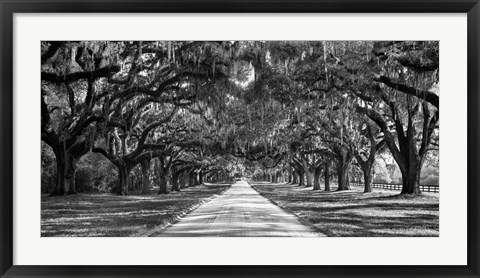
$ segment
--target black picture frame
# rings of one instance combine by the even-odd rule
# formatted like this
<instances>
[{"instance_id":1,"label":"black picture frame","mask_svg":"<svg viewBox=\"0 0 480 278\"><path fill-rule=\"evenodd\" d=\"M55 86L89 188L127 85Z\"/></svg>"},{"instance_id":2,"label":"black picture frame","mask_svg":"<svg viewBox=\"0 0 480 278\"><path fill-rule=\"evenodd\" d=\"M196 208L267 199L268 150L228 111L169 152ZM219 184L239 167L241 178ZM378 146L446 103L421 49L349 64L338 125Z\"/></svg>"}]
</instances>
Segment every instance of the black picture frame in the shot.
<instances>
[{"instance_id":1,"label":"black picture frame","mask_svg":"<svg viewBox=\"0 0 480 278\"><path fill-rule=\"evenodd\" d=\"M479 122L480 117L479 86L479 21L480 5L478 0L370 0L366 1L350 0L302 0L298 1L286 0L146 0L101 1L85 0L60 1L51 0L0 0L2 32L1 36L0 79L1 90L0 97L0 210L0 277L154 277L346 277L480 277L479 264L479 172ZM328 13L467 13L468 53L468 208L467 222L468 226L468 264L464 266L377 266L373 265L357 266L194 266L39 266L13 265L13 160L13 146L14 142L13 131L13 13L53 13L136 13L153 12L170 13L174 12L191 13Z\"/></svg>"}]
</instances>

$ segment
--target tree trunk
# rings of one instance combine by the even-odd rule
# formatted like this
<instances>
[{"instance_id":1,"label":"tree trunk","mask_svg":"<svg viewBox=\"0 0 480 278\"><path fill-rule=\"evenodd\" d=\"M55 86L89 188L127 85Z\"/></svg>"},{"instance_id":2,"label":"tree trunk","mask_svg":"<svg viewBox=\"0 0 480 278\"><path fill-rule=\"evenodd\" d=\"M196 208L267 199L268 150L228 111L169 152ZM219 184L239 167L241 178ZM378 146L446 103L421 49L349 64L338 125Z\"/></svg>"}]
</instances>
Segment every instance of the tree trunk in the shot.
<instances>
[{"instance_id":1,"label":"tree trunk","mask_svg":"<svg viewBox=\"0 0 480 278\"><path fill-rule=\"evenodd\" d=\"M338 186L337 191L348 190L350 190L351 189L349 185L348 180L347 171L348 167L347 167L342 163L338 163L337 168Z\"/></svg>"},{"instance_id":2,"label":"tree trunk","mask_svg":"<svg viewBox=\"0 0 480 278\"><path fill-rule=\"evenodd\" d=\"M188 177L188 187L194 187L196 182L195 179L196 176L194 171L193 170L189 172Z\"/></svg>"},{"instance_id":3,"label":"tree trunk","mask_svg":"<svg viewBox=\"0 0 480 278\"><path fill-rule=\"evenodd\" d=\"M186 173L185 171L181 174L180 183L180 189L182 189L186 188Z\"/></svg>"},{"instance_id":4,"label":"tree trunk","mask_svg":"<svg viewBox=\"0 0 480 278\"><path fill-rule=\"evenodd\" d=\"M420 176L422 164L420 160L411 158L413 159L407 160L407 164L404 170L401 170L402 178L402 189L401 194L421 194L420 187L419 188L420 182Z\"/></svg>"},{"instance_id":5,"label":"tree trunk","mask_svg":"<svg viewBox=\"0 0 480 278\"><path fill-rule=\"evenodd\" d=\"M76 174L75 177L75 185L77 189L78 192L82 192L82 193L86 192L86 185L89 183L93 183L93 181L89 179L85 180L82 180L82 182L77 183L78 180L76 180ZM92 187L89 187L89 189L90 191Z\"/></svg>"},{"instance_id":6,"label":"tree trunk","mask_svg":"<svg viewBox=\"0 0 480 278\"><path fill-rule=\"evenodd\" d=\"M297 185L301 186L304 186L305 184L305 177L303 172L299 171L298 173L299 177L299 184Z\"/></svg>"},{"instance_id":7,"label":"tree trunk","mask_svg":"<svg viewBox=\"0 0 480 278\"><path fill-rule=\"evenodd\" d=\"M350 179L349 175L350 177L350 172L349 172L347 167L345 178L346 187L349 189L351 189L350 184Z\"/></svg>"},{"instance_id":8,"label":"tree trunk","mask_svg":"<svg viewBox=\"0 0 480 278\"><path fill-rule=\"evenodd\" d=\"M297 184L298 182L298 176L297 172L293 171L295 172L292 172L292 184Z\"/></svg>"},{"instance_id":9,"label":"tree trunk","mask_svg":"<svg viewBox=\"0 0 480 278\"><path fill-rule=\"evenodd\" d=\"M134 191L138 188L135 187L136 181L136 177L137 179L136 175L132 175L132 177L129 177L128 190L129 191L127 192Z\"/></svg>"},{"instance_id":10,"label":"tree trunk","mask_svg":"<svg viewBox=\"0 0 480 278\"><path fill-rule=\"evenodd\" d=\"M119 180L118 185L117 183L116 193L120 195L128 195L128 188L129 174L130 170L127 167L123 166L117 166L118 170L118 174Z\"/></svg>"},{"instance_id":11,"label":"tree trunk","mask_svg":"<svg viewBox=\"0 0 480 278\"><path fill-rule=\"evenodd\" d=\"M373 162L369 165L364 166L366 167L362 167L363 174L364 178L364 193L368 193L372 192L372 188L371 184L372 180L372 175L371 171Z\"/></svg>"},{"instance_id":12,"label":"tree trunk","mask_svg":"<svg viewBox=\"0 0 480 278\"><path fill-rule=\"evenodd\" d=\"M352 159L351 155L346 148L342 146L338 152L337 167L338 186L337 191L348 190L352 189L349 187L348 175L347 173L349 165Z\"/></svg>"},{"instance_id":13,"label":"tree trunk","mask_svg":"<svg viewBox=\"0 0 480 278\"><path fill-rule=\"evenodd\" d=\"M69 189L68 194L75 194L77 193L76 186L75 177L76 179L76 169L74 168L69 171L71 172L67 174L67 180L69 185Z\"/></svg>"},{"instance_id":14,"label":"tree trunk","mask_svg":"<svg viewBox=\"0 0 480 278\"><path fill-rule=\"evenodd\" d=\"M313 173L310 169L305 169L306 183L307 181L306 187L312 187L313 185L314 174Z\"/></svg>"},{"instance_id":15,"label":"tree trunk","mask_svg":"<svg viewBox=\"0 0 480 278\"><path fill-rule=\"evenodd\" d=\"M142 177L142 194L150 194L150 182L149 173L150 165L150 161L144 161L141 163Z\"/></svg>"},{"instance_id":16,"label":"tree trunk","mask_svg":"<svg viewBox=\"0 0 480 278\"><path fill-rule=\"evenodd\" d=\"M58 158L57 161L57 166L56 164L57 172L57 179L55 188L54 192L52 192L51 196L60 195L66 195L67 193L66 185L65 180L65 167L64 163L60 162L60 164Z\"/></svg>"},{"instance_id":17,"label":"tree trunk","mask_svg":"<svg viewBox=\"0 0 480 278\"><path fill-rule=\"evenodd\" d=\"M317 167L314 172L314 177L313 190L320 190L321 188L320 183L321 167Z\"/></svg>"},{"instance_id":18,"label":"tree trunk","mask_svg":"<svg viewBox=\"0 0 480 278\"><path fill-rule=\"evenodd\" d=\"M329 172L330 165L330 161L327 161L325 164L324 178L325 180L325 191L330 191L330 170Z\"/></svg>"},{"instance_id":19,"label":"tree trunk","mask_svg":"<svg viewBox=\"0 0 480 278\"><path fill-rule=\"evenodd\" d=\"M157 194L167 194L168 192L168 181L169 171L170 169L160 166L159 173L159 193Z\"/></svg>"},{"instance_id":20,"label":"tree trunk","mask_svg":"<svg viewBox=\"0 0 480 278\"><path fill-rule=\"evenodd\" d=\"M52 191L51 196L60 195L66 195L68 192L68 184L66 183L67 169L66 164L67 154L64 150L63 146L57 146L56 148L52 148L54 152L56 160L56 171L57 169L56 176L57 178L55 188L53 192Z\"/></svg>"},{"instance_id":21,"label":"tree trunk","mask_svg":"<svg viewBox=\"0 0 480 278\"><path fill-rule=\"evenodd\" d=\"M166 177L162 175L161 177L160 175L159 184L159 190L158 194L166 194L168 193L167 184L167 177Z\"/></svg>"},{"instance_id":22,"label":"tree trunk","mask_svg":"<svg viewBox=\"0 0 480 278\"><path fill-rule=\"evenodd\" d=\"M51 195L51 196L60 195L75 194L76 192L75 176L76 172L76 164L77 160L71 152L72 151L67 150L63 144L54 146L50 145L54 153L56 160L56 169L57 171L56 176L57 178L55 188ZM79 155L83 155L83 153L79 153Z\"/></svg>"},{"instance_id":23,"label":"tree trunk","mask_svg":"<svg viewBox=\"0 0 480 278\"><path fill-rule=\"evenodd\" d=\"M197 185L201 185L203 182L203 175L201 170L197 172L196 175L195 184Z\"/></svg>"},{"instance_id":24,"label":"tree trunk","mask_svg":"<svg viewBox=\"0 0 480 278\"><path fill-rule=\"evenodd\" d=\"M171 191L180 191L178 181L178 173L179 172L173 171L171 180L172 186L172 187Z\"/></svg>"}]
</instances>

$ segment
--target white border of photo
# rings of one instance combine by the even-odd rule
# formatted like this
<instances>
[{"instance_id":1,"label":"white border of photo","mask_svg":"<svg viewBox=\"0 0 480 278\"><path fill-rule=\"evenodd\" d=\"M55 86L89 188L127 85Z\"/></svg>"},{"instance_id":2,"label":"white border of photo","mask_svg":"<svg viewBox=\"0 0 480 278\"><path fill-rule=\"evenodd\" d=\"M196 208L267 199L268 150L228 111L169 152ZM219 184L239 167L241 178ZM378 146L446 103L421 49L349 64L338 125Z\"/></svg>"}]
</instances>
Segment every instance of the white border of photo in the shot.
<instances>
[{"instance_id":1,"label":"white border of photo","mask_svg":"<svg viewBox=\"0 0 480 278\"><path fill-rule=\"evenodd\" d=\"M466 265L467 259L467 30L467 14L14 14L14 265ZM45 238L40 236L40 212L41 208L40 187L40 44L41 40L440 40L441 137L440 158L440 237L427 238L237 238Z\"/></svg>"}]
</instances>

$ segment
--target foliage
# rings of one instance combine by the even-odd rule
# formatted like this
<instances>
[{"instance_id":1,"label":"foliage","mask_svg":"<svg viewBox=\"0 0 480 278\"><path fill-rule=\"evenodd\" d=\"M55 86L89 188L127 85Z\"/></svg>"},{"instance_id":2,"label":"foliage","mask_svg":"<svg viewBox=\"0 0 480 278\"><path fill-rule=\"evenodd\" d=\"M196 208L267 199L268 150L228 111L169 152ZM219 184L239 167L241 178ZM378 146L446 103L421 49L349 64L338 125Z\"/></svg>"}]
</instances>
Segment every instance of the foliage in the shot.
<instances>
[{"instance_id":1,"label":"foliage","mask_svg":"<svg viewBox=\"0 0 480 278\"><path fill-rule=\"evenodd\" d=\"M295 175L307 178L307 185L311 185L313 176L318 190L319 176L330 161L334 162L336 178L341 185L339 189L349 189L348 179L359 179L361 169L366 176L374 175L376 181L404 182L405 193L418 193L418 182L434 182L438 165L439 94L438 85L438 42L348 41L122 41L118 42L85 41L81 42L42 42L42 140L53 149L53 155L42 145L42 191L60 194L82 190L107 191L112 189L123 195L130 190L148 189L151 181L174 185L180 180L181 185L201 183L203 178L276 175ZM389 163L379 165L377 152L388 153ZM73 188L67 189L72 176L76 176ZM140 167L149 163L148 169Z\"/></svg>"}]
</instances>

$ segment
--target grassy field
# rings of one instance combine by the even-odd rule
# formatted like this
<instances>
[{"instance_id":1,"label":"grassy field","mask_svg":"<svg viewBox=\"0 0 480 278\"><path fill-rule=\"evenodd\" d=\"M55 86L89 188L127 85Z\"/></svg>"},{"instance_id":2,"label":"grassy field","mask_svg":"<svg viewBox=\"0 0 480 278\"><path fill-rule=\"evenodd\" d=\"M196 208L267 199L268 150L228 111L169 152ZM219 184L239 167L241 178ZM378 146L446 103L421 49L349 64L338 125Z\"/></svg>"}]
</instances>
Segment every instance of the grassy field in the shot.
<instances>
[{"instance_id":1,"label":"grassy field","mask_svg":"<svg viewBox=\"0 0 480 278\"><path fill-rule=\"evenodd\" d=\"M420 196L400 196L398 191L376 189L371 193L363 194L363 187L353 186L352 190L336 192L314 191L310 188L300 187L296 185L263 183L255 183L250 184L262 195L278 205L296 214L303 223L315 228L328 236L345 237L433 237L439 236L439 193L425 193ZM337 189L332 186L332 190Z\"/></svg>"},{"instance_id":2,"label":"grassy field","mask_svg":"<svg viewBox=\"0 0 480 278\"><path fill-rule=\"evenodd\" d=\"M66 197L42 197L41 224L41 237L48 237L108 237L118 237L133 236L157 227L165 226L174 220L177 216L190 210L194 205L198 204L204 200L222 192L230 186L230 184L205 184L205 185L187 188L179 192L175 192L165 195L160 195L153 193L149 195L141 195L119 196L114 194L102 193L80 194L70 195Z\"/></svg>"}]
</instances>

